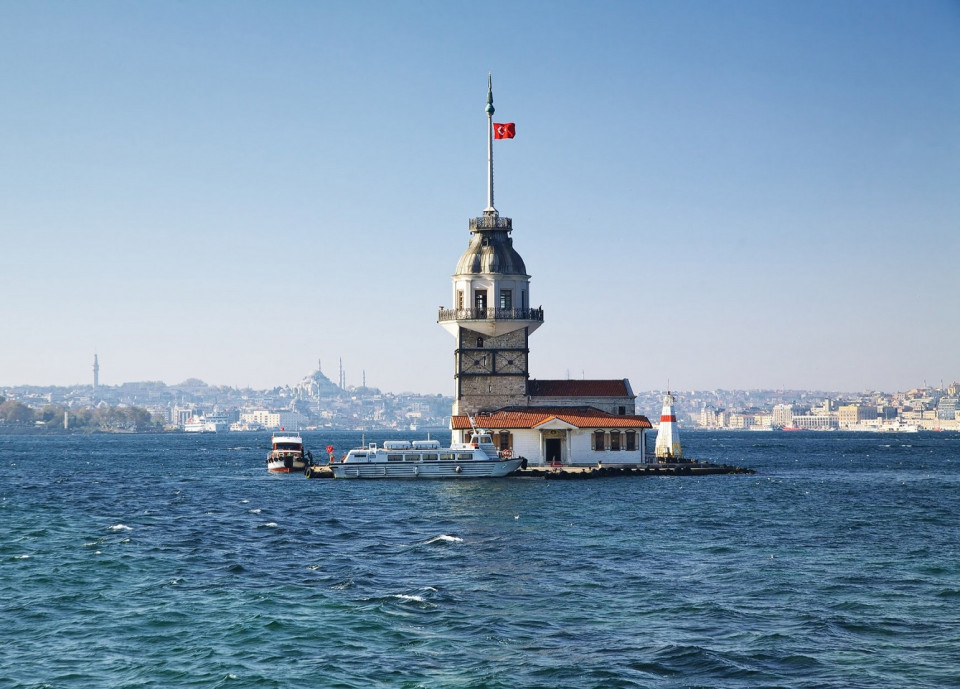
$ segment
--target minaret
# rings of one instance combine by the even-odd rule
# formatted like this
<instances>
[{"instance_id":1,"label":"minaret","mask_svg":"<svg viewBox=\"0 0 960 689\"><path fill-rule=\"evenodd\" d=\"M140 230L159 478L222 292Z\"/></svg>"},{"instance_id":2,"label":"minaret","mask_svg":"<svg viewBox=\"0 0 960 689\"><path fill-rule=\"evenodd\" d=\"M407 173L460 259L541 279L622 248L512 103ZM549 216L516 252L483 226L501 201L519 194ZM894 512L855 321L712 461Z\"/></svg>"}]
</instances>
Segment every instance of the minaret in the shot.
<instances>
[{"instance_id":1,"label":"minaret","mask_svg":"<svg viewBox=\"0 0 960 689\"><path fill-rule=\"evenodd\" d=\"M655 446L655 454L658 459L682 459L682 452L674 409L674 398L668 391L664 399Z\"/></svg>"},{"instance_id":2,"label":"minaret","mask_svg":"<svg viewBox=\"0 0 960 689\"><path fill-rule=\"evenodd\" d=\"M455 355L455 396L453 415L470 414L524 404L527 395L529 335L543 323L543 309L530 307L529 280L523 260L512 246L512 219L500 216L494 205L493 174L493 115L492 76L489 76L486 109L487 117L487 205L481 217L471 218L469 222L471 237L453 276L453 308L440 308L438 322L458 340Z\"/></svg>"},{"instance_id":3,"label":"minaret","mask_svg":"<svg viewBox=\"0 0 960 689\"><path fill-rule=\"evenodd\" d=\"M93 393L96 394L99 383L99 368L98 357L96 352L94 356L93 367Z\"/></svg>"}]
</instances>

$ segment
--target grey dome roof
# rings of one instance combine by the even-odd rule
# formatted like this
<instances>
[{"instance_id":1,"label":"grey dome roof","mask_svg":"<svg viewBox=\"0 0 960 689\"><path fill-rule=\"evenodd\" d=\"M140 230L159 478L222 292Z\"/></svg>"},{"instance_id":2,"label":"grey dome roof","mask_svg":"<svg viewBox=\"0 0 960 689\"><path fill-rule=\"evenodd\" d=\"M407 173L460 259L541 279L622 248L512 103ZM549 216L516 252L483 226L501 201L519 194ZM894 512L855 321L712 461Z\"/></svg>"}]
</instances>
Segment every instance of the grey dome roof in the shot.
<instances>
[{"instance_id":1,"label":"grey dome roof","mask_svg":"<svg viewBox=\"0 0 960 689\"><path fill-rule=\"evenodd\" d=\"M493 273L515 275L526 275L526 271L524 261L512 246L512 240L509 236L507 231L501 230L479 231L474 233L466 250L458 261L456 274L476 274Z\"/></svg>"}]
</instances>

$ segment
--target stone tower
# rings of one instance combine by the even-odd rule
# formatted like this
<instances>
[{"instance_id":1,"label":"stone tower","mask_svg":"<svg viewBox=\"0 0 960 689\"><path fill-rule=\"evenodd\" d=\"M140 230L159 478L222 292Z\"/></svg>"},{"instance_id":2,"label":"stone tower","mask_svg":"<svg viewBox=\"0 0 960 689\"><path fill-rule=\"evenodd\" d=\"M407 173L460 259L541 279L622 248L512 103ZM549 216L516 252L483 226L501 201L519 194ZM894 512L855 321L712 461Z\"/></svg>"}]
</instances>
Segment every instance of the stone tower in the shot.
<instances>
[{"instance_id":1,"label":"stone tower","mask_svg":"<svg viewBox=\"0 0 960 689\"><path fill-rule=\"evenodd\" d=\"M460 258L453 278L453 308L440 308L438 322L456 338L455 361L455 398L452 415L477 413L525 403L527 394L529 335L543 323L542 308L530 308L529 276L523 260L513 247L511 218L501 216L494 206L493 183L493 102L491 77L488 81L487 112L488 174L488 203L481 217L470 218L469 227L471 236L467 249Z\"/></svg>"}]
</instances>

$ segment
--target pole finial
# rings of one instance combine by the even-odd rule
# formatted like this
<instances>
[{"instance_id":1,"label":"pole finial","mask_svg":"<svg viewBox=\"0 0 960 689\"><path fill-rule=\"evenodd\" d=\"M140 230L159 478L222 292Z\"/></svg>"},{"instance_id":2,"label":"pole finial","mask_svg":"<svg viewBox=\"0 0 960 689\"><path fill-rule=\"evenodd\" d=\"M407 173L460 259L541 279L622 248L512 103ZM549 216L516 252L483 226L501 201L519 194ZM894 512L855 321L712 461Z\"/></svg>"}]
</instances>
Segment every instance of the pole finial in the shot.
<instances>
[{"instance_id":1,"label":"pole finial","mask_svg":"<svg viewBox=\"0 0 960 689\"><path fill-rule=\"evenodd\" d=\"M488 115L492 116L495 111L493 104L492 87L492 73L488 73L488 88L487 103L485 111Z\"/></svg>"}]
</instances>

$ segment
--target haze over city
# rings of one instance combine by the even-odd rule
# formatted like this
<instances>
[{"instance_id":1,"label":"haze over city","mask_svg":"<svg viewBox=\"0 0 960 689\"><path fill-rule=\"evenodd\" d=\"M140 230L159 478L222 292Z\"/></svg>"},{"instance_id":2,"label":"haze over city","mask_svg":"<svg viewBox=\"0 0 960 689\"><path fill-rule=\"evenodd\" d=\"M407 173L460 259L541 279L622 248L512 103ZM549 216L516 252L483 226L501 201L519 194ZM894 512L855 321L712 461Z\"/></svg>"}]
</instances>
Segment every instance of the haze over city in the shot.
<instances>
[{"instance_id":1,"label":"haze over city","mask_svg":"<svg viewBox=\"0 0 960 689\"><path fill-rule=\"evenodd\" d=\"M513 240L531 276L531 306L544 306L544 325L530 339L533 378L628 378L636 389L787 388L893 391L960 378L955 346L960 339L956 268L960 247L960 3L941 1L737 2L482 3L408 2L5 3L0 6L0 120L6 148L0 168L0 272L8 295L0 304L0 385L67 385L89 381L94 351L100 356L100 383L199 378L211 384L265 388L295 383L318 366L334 379L342 357L347 384L426 393L452 393L454 340L436 324L437 306L452 306L450 277L469 237L467 222L486 206L486 86L491 71L497 122L516 122L516 139L495 142L496 208L514 221Z\"/></svg>"}]
</instances>

